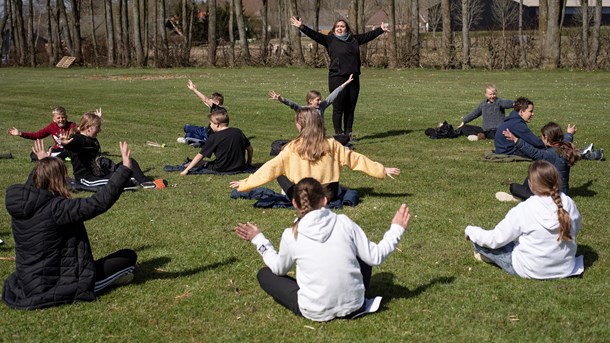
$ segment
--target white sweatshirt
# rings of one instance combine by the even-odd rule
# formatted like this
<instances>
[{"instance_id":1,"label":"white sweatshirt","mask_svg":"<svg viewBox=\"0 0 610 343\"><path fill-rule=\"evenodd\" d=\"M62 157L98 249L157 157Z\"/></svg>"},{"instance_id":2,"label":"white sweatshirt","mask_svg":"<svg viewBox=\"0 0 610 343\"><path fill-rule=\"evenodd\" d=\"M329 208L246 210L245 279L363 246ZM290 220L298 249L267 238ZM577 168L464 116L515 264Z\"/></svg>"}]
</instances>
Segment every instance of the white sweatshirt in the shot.
<instances>
[{"instance_id":1,"label":"white sweatshirt","mask_svg":"<svg viewBox=\"0 0 610 343\"><path fill-rule=\"evenodd\" d=\"M524 278L541 279L549 279L562 278L570 275L575 265L575 255L577 246L575 237L581 227L581 217L575 204L569 196L561 193L563 207L571 217L571 241L558 241L560 231L556 205L550 196L533 196L511 209L503 220L492 230L488 231L476 226L466 226L465 233L471 241L481 246L493 249L499 248L511 242L516 241L512 256L513 267L518 275Z\"/></svg>"},{"instance_id":2,"label":"white sweatshirt","mask_svg":"<svg viewBox=\"0 0 610 343\"><path fill-rule=\"evenodd\" d=\"M325 321L350 314L361 307L364 302L364 287L357 257L371 266L380 265L396 247L405 229L393 223L378 245L369 241L363 230L345 215L338 215L325 208L307 213L299 222L296 240L290 227L282 235L279 254L261 232L251 240L267 265L275 275L285 275L296 261L296 279L299 286L298 297L299 308L304 317L316 321Z\"/></svg>"}]
</instances>

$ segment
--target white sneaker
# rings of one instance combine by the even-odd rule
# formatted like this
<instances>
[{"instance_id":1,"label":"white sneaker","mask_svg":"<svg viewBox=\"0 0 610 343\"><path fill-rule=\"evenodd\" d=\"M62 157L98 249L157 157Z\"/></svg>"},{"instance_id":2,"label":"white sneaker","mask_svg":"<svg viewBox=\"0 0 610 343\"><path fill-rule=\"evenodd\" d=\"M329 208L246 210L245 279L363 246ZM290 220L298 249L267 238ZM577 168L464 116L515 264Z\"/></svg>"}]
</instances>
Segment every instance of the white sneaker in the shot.
<instances>
[{"instance_id":1,"label":"white sneaker","mask_svg":"<svg viewBox=\"0 0 610 343\"><path fill-rule=\"evenodd\" d=\"M497 192L495 195L496 199L502 202L510 202L514 201L516 202L521 200L511 194L504 192Z\"/></svg>"},{"instance_id":2,"label":"white sneaker","mask_svg":"<svg viewBox=\"0 0 610 343\"><path fill-rule=\"evenodd\" d=\"M474 252L474 256L475 260L476 260L487 263L494 263L491 260L483 255L479 254L481 253Z\"/></svg>"},{"instance_id":3,"label":"white sneaker","mask_svg":"<svg viewBox=\"0 0 610 343\"><path fill-rule=\"evenodd\" d=\"M177 142L182 144L186 144L186 139L183 137L178 137L177 140Z\"/></svg>"},{"instance_id":4,"label":"white sneaker","mask_svg":"<svg viewBox=\"0 0 610 343\"><path fill-rule=\"evenodd\" d=\"M581 155L584 155L593 151L594 144L592 143L590 144L586 147L586 148L581 151Z\"/></svg>"},{"instance_id":5,"label":"white sneaker","mask_svg":"<svg viewBox=\"0 0 610 343\"><path fill-rule=\"evenodd\" d=\"M476 135L468 135L467 138L470 141L478 141L478 136Z\"/></svg>"}]
</instances>

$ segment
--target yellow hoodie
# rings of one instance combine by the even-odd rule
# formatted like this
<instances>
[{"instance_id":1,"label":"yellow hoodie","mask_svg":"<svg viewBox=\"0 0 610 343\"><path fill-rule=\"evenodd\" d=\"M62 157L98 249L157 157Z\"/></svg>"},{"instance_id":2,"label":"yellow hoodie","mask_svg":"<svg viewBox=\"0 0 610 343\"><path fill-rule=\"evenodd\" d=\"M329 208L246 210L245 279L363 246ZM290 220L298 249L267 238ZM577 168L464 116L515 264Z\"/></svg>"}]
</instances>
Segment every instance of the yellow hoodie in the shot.
<instances>
[{"instance_id":1,"label":"yellow hoodie","mask_svg":"<svg viewBox=\"0 0 610 343\"><path fill-rule=\"evenodd\" d=\"M385 177L385 169L383 165L373 161L363 155L348 149L332 138L327 139L331 151L316 162L312 162L302 159L297 153L296 149L298 145L293 141L289 142L276 157L267 162L253 174L241 181L237 191L247 191L274 180L283 175L295 184L305 177L313 177L324 185L339 181L343 165L347 166L351 169L361 171L375 178L382 179Z\"/></svg>"}]
</instances>

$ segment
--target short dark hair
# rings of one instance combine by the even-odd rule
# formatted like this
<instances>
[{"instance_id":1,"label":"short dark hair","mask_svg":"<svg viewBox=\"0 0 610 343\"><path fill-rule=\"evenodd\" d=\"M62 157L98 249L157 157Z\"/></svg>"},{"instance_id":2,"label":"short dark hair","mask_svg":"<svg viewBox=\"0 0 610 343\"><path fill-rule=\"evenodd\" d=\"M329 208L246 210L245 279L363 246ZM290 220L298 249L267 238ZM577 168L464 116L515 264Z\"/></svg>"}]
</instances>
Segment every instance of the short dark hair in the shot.
<instances>
[{"instance_id":1,"label":"short dark hair","mask_svg":"<svg viewBox=\"0 0 610 343\"><path fill-rule=\"evenodd\" d=\"M524 110L526 110L531 104L532 106L534 105L532 101L529 99L525 97L519 97L514 103L514 110L518 112Z\"/></svg>"}]
</instances>

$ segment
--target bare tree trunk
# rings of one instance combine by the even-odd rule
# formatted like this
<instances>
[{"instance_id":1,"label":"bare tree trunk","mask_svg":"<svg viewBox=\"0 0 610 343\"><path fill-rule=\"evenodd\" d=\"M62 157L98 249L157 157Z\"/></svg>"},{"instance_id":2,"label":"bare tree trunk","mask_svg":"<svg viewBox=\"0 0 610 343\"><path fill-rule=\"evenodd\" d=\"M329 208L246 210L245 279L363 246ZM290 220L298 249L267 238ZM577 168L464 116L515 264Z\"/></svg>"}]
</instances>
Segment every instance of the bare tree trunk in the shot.
<instances>
[{"instance_id":1,"label":"bare tree trunk","mask_svg":"<svg viewBox=\"0 0 610 343\"><path fill-rule=\"evenodd\" d=\"M60 14L57 8L54 11L52 8L50 9L54 25L53 26L53 31L54 59L58 62L63 55L63 48L61 42L61 36L60 32L61 28L60 23Z\"/></svg>"},{"instance_id":2,"label":"bare tree trunk","mask_svg":"<svg viewBox=\"0 0 610 343\"><path fill-rule=\"evenodd\" d=\"M321 4L321 0L315 0L314 5L314 24L313 24L315 32L319 31L319 24L320 14ZM318 63L319 51L319 45L314 43L313 48L312 57L314 61L314 65Z\"/></svg>"},{"instance_id":3,"label":"bare tree trunk","mask_svg":"<svg viewBox=\"0 0 610 343\"><path fill-rule=\"evenodd\" d=\"M453 43L452 31L451 24L451 4L450 0L441 0L441 5L443 33L443 37L444 61L444 68L455 68L455 49Z\"/></svg>"},{"instance_id":4,"label":"bare tree trunk","mask_svg":"<svg viewBox=\"0 0 610 343\"><path fill-rule=\"evenodd\" d=\"M389 30L390 28L389 37L388 65L389 69L390 68L394 69L398 67L398 54L397 50L396 29L396 15L395 0L388 0L388 10Z\"/></svg>"},{"instance_id":5,"label":"bare tree trunk","mask_svg":"<svg viewBox=\"0 0 610 343\"><path fill-rule=\"evenodd\" d=\"M366 32L365 21L365 11L364 13L365 5L365 0L358 0L357 9L357 15L358 21L357 19L358 27L358 32L362 33ZM363 45L366 46L368 45Z\"/></svg>"},{"instance_id":6,"label":"bare tree trunk","mask_svg":"<svg viewBox=\"0 0 610 343\"><path fill-rule=\"evenodd\" d=\"M28 13L29 17L28 22L28 45L29 63L32 68L36 66L36 41L34 29L34 22L33 1L29 0L28 3Z\"/></svg>"},{"instance_id":7,"label":"bare tree trunk","mask_svg":"<svg viewBox=\"0 0 610 343\"><path fill-rule=\"evenodd\" d=\"M140 5L141 3L141 22L140 26L143 31L143 36L142 41L143 39L144 59L144 65L148 65L149 55L149 40L148 7L148 0L141 0Z\"/></svg>"},{"instance_id":8,"label":"bare tree trunk","mask_svg":"<svg viewBox=\"0 0 610 343\"><path fill-rule=\"evenodd\" d=\"M547 27L548 23L548 0L539 0L539 36L541 56L542 60L544 60L544 55L546 48ZM555 1L551 0L549 1Z\"/></svg>"},{"instance_id":9,"label":"bare tree trunk","mask_svg":"<svg viewBox=\"0 0 610 343\"><path fill-rule=\"evenodd\" d=\"M141 30L140 23L141 23L140 16L141 15L140 10L140 0L132 0L132 6L133 22L132 20L134 46L136 61L136 66L144 66L144 52L142 44Z\"/></svg>"},{"instance_id":10,"label":"bare tree trunk","mask_svg":"<svg viewBox=\"0 0 610 343\"><path fill-rule=\"evenodd\" d=\"M119 11L120 15L120 29L122 45L122 66L128 66L131 62L131 49L129 33L129 25L128 4L128 0L119 0L120 7Z\"/></svg>"},{"instance_id":11,"label":"bare tree trunk","mask_svg":"<svg viewBox=\"0 0 610 343\"><path fill-rule=\"evenodd\" d=\"M229 29L229 66L234 66L235 64L235 40L234 33L235 11L234 0L228 0L229 2L229 25L228 23Z\"/></svg>"},{"instance_id":12,"label":"bare tree trunk","mask_svg":"<svg viewBox=\"0 0 610 343\"><path fill-rule=\"evenodd\" d=\"M234 0L235 4L235 11L238 30L240 38L240 46L243 59L246 64L250 64L251 60L248 43L246 27L243 13L242 0ZM295 0L295 5L297 1Z\"/></svg>"},{"instance_id":13,"label":"bare tree trunk","mask_svg":"<svg viewBox=\"0 0 610 343\"><path fill-rule=\"evenodd\" d=\"M188 66L190 63L190 56L192 44L193 32L194 19L195 15L196 6L193 1L190 6L186 6L186 12L189 12L188 19L188 25L185 18L184 23L187 28L187 32L186 36L185 47L183 58L183 63ZM184 4L187 4L186 0Z\"/></svg>"},{"instance_id":14,"label":"bare tree trunk","mask_svg":"<svg viewBox=\"0 0 610 343\"><path fill-rule=\"evenodd\" d=\"M420 65L420 47L419 24L419 0L411 0L411 14L412 22L411 20L412 32L411 44L412 48L412 57L411 61L412 61L411 65L416 67Z\"/></svg>"},{"instance_id":15,"label":"bare tree trunk","mask_svg":"<svg viewBox=\"0 0 610 343\"><path fill-rule=\"evenodd\" d=\"M46 18L47 26L46 33L48 41L47 40L46 50L48 57L48 63L50 67L56 64L54 53L54 37L52 27L52 15L51 2L50 0L46 0L45 4L46 8ZM0 33L2 29L2 26L0 26Z\"/></svg>"},{"instance_id":16,"label":"bare tree trunk","mask_svg":"<svg viewBox=\"0 0 610 343\"><path fill-rule=\"evenodd\" d=\"M593 28L592 34L591 51L589 56L589 60L588 64L590 70L597 67L597 60L600 43L600 31L602 15L602 0L596 0L596 4L595 8Z\"/></svg>"},{"instance_id":17,"label":"bare tree trunk","mask_svg":"<svg viewBox=\"0 0 610 343\"><path fill-rule=\"evenodd\" d=\"M560 2L562 0L549 0L548 5L548 10L547 31L544 58L544 68L549 69L555 69L559 67L560 61L560 32L559 25L561 9Z\"/></svg>"},{"instance_id":18,"label":"bare tree trunk","mask_svg":"<svg viewBox=\"0 0 610 343\"><path fill-rule=\"evenodd\" d=\"M106 31L106 35L107 57L107 63L110 67L115 65L115 56L114 23L114 19L112 5L112 0L105 0L105 9Z\"/></svg>"},{"instance_id":19,"label":"bare tree trunk","mask_svg":"<svg viewBox=\"0 0 610 343\"><path fill-rule=\"evenodd\" d=\"M60 26L59 31L61 36L62 32L67 48L71 54L74 54L73 44L72 37L71 26L69 22L64 2L63 0L56 0L57 6L59 13L60 19ZM62 20L63 21L63 25L61 25Z\"/></svg>"},{"instance_id":20,"label":"bare tree trunk","mask_svg":"<svg viewBox=\"0 0 610 343\"><path fill-rule=\"evenodd\" d=\"M360 28L358 26L358 0L351 0L349 4L348 11L348 17L347 19L354 34L355 33L356 34L361 32Z\"/></svg>"},{"instance_id":21,"label":"bare tree trunk","mask_svg":"<svg viewBox=\"0 0 610 343\"><path fill-rule=\"evenodd\" d=\"M80 18L80 0L70 0L71 7L70 16L71 20L70 25L73 37L73 51L76 63L81 64L83 63L83 58L81 44Z\"/></svg>"},{"instance_id":22,"label":"bare tree trunk","mask_svg":"<svg viewBox=\"0 0 610 343\"><path fill-rule=\"evenodd\" d=\"M262 25L261 37L260 54L260 59L264 66L267 64L268 48L269 41L268 20L268 0L262 0L263 6L261 15Z\"/></svg>"},{"instance_id":23,"label":"bare tree trunk","mask_svg":"<svg viewBox=\"0 0 610 343\"><path fill-rule=\"evenodd\" d=\"M525 68L527 64L525 52L525 48L523 32L523 0L520 0L519 6L518 27L519 42L520 56L520 66L521 68Z\"/></svg>"},{"instance_id":24,"label":"bare tree trunk","mask_svg":"<svg viewBox=\"0 0 610 343\"><path fill-rule=\"evenodd\" d=\"M462 18L462 48L463 52L462 65L462 69L470 69L470 54L469 19L468 13L469 9L469 0L461 0L462 6L461 5L462 14L461 12Z\"/></svg>"},{"instance_id":25,"label":"bare tree trunk","mask_svg":"<svg viewBox=\"0 0 610 343\"><path fill-rule=\"evenodd\" d=\"M588 0L580 0L581 4L582 26L581 25L582 33L582 64L585 68L588 66L589 56L589 23L588 4Z\"/></svg>"},{"instance_id":26,"label":"bare tree trunk","mask_svg":"<svg viewBox=\"0 0 610 343\"><path fill-rule=\"evenodd\" d=\"M23 4L21 0L14 0L12 7L13 11L12 16L14 19L14 27L16 47L18 54L19 65L25 65L27 57L27 46L26 35L24 26L23 11Z\"/></svg>"},{"instance_id":27,"label":"bare tree trunk","mask_svg":"<svg viewBox=\"0 0 610 343\"><path fill-rule=\"evenodd\" d=\"M91 22L92 42L93 56L94 60L93 65L97 66L98 64L98 55L96 31L95 22L94 9L94 5L93 0L89 0L90 12Z\"/></svg>"},{"instance_id":28,"label":"bare tree trunk","mask_svg":"<svg viewBox=\"0 0 610 343\"><path fill-rule=\"evenodd\" d=\"M208 0L208 64L213 67L216 63L216 51L217 47L216 40L216 25L217 19L216 6L216 0Z\"/></svg>"},{"instance_id":29,"label":"bare tree trunk","mask_svg":"<svg viewBox=\"0 0 610 343\"><path fill-rule=\"evenodd\" d=\"M293 60L297 65L303 65L305 62L302 48L300 35L300 31L296 29L290 29L289 31L292 38L292 42ZM290 16L298 16L297 0L289 0L290 8Z\"/></svg>"}]
</instances>

